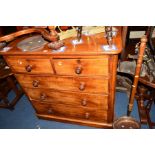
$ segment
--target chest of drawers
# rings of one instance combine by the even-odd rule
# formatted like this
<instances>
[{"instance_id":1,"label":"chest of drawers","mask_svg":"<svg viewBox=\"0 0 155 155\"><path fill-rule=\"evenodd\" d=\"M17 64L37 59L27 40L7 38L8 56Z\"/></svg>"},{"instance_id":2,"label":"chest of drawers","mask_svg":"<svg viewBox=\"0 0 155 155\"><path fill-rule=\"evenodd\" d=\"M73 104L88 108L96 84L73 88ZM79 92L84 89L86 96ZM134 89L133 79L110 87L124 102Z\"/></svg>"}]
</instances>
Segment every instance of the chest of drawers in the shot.
<instances>
[{"instance_id":1,"label":"chest of drawers","mask_svg":"<svg viewBox=\"0 0 155 155\"><path fill-rule=\"evenodd\" d=\"M14 74L19 83L28 97L34 108L38 117L44 119L54 120L63 122L67 122L104 128L111 128L113 123L114 115L115 89L115 84L117 63L118 55L121 50L121 35L119 31L117 37L113 39L117 49L112 51L105 51L101 48L103 44L106 44L106 40L103 38L103 34L99 34L94 36L82 36L83 43L75 46L71 43L72 38L65 40L65 46L66 48L64 52L56 52L46 48L46 46L42 49L32 52L23 52L17 49L16 45L20 40L18 39L11 44L12 49L6 52L0 52L4 57Z\"/></svg>"}]
</instances>

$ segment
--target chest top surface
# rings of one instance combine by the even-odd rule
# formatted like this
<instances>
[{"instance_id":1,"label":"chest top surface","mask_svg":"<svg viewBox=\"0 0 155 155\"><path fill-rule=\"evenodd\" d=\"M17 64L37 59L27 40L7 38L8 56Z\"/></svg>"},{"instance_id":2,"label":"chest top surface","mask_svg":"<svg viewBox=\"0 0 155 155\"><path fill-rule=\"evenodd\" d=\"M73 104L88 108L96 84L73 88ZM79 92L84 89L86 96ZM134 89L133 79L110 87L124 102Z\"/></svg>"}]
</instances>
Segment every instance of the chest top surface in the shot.
<instances>
[{"instance_id":1,"label":"chest top surface","mask_svg":"<svg viewBox=\"0 0 155 155\"><path fill-rule=\"evenodd\" d=\"M105 33L101 33L87 36L88 35L82 35L82 38L81 43L76 44L74 41L76 40L76 37L73 37L63 40L64 42L64 47L63 47L59 50L55 50L49 49L46 42L43 44L42 48L37 48L36 50L28 51L23 51L19 48L18 47L19 43L25 39L30 37L30 35L27 35L23 37L20 37L9 43L7 47L1 50L0 49L0 54L3 55L46 55L57 56L61 56L70 55L68 56L77 55L97 55L114 54L118 54L121 52L122 48L121 31L120 27L117 27L118 31L117 30L117 34L114 38L113 36L113 44L115 48L110 50L106 50L107 41L105 37Z\"/></svg>"}]
</instances>

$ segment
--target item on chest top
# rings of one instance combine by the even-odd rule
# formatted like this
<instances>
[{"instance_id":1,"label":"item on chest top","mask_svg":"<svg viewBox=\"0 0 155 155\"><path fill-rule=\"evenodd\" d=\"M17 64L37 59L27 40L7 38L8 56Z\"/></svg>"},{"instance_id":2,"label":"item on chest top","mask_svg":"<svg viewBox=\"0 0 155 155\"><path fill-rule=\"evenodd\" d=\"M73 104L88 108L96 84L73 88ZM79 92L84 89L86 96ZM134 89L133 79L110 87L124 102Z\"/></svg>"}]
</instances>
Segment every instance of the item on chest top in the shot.
<instances>
[{"instance_id":1,"label":"item on chest top","mask_svg":"<svg viewBox=\"0 0 155 155\"><path fill-rule=\"evenodd\" d=\"M96 34L105 32L105 26L82 26L82 28L81 32L83 35L87 35L87 36L91 35L95 35ZM59 26L57 27L60 32L58 34L60 38L60 40L62 40L73 37L76 37L77 35L78 27L79 27L78 25L76 29L73 25L70 29L66 29L64 32L61 27L62 26Z\"/></svg>"},{"instance_id":2,"label":"item on chest top","mask_svg":"<svg viewBox=\"0 0 155 155\"><path fill-rule=\"evenodd\" d=\"M64 46L64 42L60 40L58 41L49 43L48 46L50 48L54 50L57 50Z\"/></svg>"},{"instance_id":3,"label":"item on chest top","mask_svg":"<svg viewBox=\"0 0 155 155\"><path fill-rule=\"evenodd\" d=\"M83 26L82 34L87 36L91 35L95 35L96 34L105 32L105 26Z\"/></svg>"},{"instance_id":4,"label":"item on chest top","mask_svg":"<svg viewBox=\"0 0 155 155\"><path fill-rule=\"evenodd\" d=\"M82 44L83 43L82 36L82 26L78 26L77 29L77 34L76 38L72 40L72 44L75 45Z\"/></svg>"},{"instance_id":5,"label":"item on chest top","mask_svg":"<svg viewBox=\"0 0 155 155\"><path fill-rule=\"evenodd\" d=\"M107 42L109 46L109 48L111 48L113 43L113 39L112 30L112 26L106 26L105 29Z\"/></svg>"},{"instance_id":6,"label":"item on chest top","mask_svg":"<svg viewBox=\"0 0 155 155\"><path fill-rule=\"evenodd\" d=\"M58 30L61 32L58 33L60 40L62 40L72 37L76 37L77 33L76 28L72 26L72 28L65 31L62 30L60 25L59 27L58 25Z\"/></svg>"},{"instance_id":7,"label":"item on chest top","mask_svg":"<svg viewBox=\"0 0 155 155\"><path fill-rule=\"evenodd\" d=\"M43 39L41 35L36 35L38 36L33 36L25 39L21 41L17 44L17 48L21 49L23 51L33 51L37 49L43 48L45 44L49 43Z\"/></svg>"},{"instance_id":8,"label":"item on chest top","mask_svg":"<svg viewBox=\"0 0 155 155\"><path fill-rule=\"evenodd\" d=\"M117 48L115 44L113 42L113 37L116 36L117 32L118 31L113 31L113 27L111 26L106 26L105 28L105 32L104 37L106 37L107 41L107 45L104 45L102 46L103 50L107 51L116 50Z\"/></svg>"},{"instance_id":9,"label":"item on chest top","mask_svg":"<svg viewBox=\"0 0 155 155\"><path fill-rule=\"evenodd\" d=\"M51 42L53 42L55 43L51 45L49 42L49 48L53 48L54 50L59 48L65 45L63 43L62 41L59 41L59 36L55 30L55 28L56 27L52 26L47 27L49 28L50 32L47 30L43 28L32 28L23 30L7 35L0 38L0 42L4 41L9 42L13 40L17 37L25 34L34 33L40 33L43 37L45 39ZM26 41L23 41L19 43L18 48L20 48L24 51L31 50L33 50L39 46L44 45L45 41L41 39L36 38L32 37L34 38L29 37L31 38L27 38ZM32 43L32 47L31 45Z\"/></svg>"},{"instance_id":10,"label":"item on chest top","mask_svg":"<svg viewBox=\"0 0 155 155\"><path fill-rule=\"evenodd\" d=\"M82 32L82 26L78 26L77 34L77 38L78 42L81 40Z\"/></svg>"}]
</instances>

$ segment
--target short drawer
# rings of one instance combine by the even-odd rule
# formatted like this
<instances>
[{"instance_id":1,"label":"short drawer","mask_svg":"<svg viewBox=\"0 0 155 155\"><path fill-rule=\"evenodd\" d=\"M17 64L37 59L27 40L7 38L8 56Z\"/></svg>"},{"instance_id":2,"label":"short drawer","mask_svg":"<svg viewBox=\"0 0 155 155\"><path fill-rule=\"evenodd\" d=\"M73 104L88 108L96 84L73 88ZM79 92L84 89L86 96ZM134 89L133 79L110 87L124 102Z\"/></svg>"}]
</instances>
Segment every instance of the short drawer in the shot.
<instances>
[{"instance_id":1,"label":"short drawer","mask_svg":"<svg viewBox=\"0 0 155 155\"><path fill-rule=\"evenodd\" d=\"M24 89L28 95L31 101L32 100L36 100L44 103L45 102L49 102L52 104L60 104L76 106L80 107L84 107L97 108L103 110L107 110L108 108L108 95L104 95L100 94L101 95L96 94L80 93L71 92L63 91L56 91L45 89L34 89L24 88Z\"/></svg>"},{"instance_id":2,"label":"short drawer","mask_svg":"<svg viewBox=\"0 0 155 155\"><path fill-rule=\"evenodd\" d=\"M106 56L101 59L53 59L55 69L57 74L60 75L88 75L86 76L93 75L103 75L107 76L108 74L108 56L107 58Z\"/></svg>"},{"instance_id":3,"label":"short drawer","mask_svg":"<svg viewBox=\"0 0 155 155\"><path fill-rule=\"evenodd\" d=\"M28 73L49 73L53 74L53 69L51 65L50 59L34 59L30 58L14 57L7 57L7 59L6 59L9 65L12 69L13 71L19 73L17 72Z\"/></svg>"},{"instance_id":4,"label":"short drawer","mask_svg":"<svg viewBox=\"0 0 155 155\"><path fill-rule=\"evenodd\" d=\"M93 93L108 93L108 78L100 77L90 77L92 78L84 77L73 77L69 76L65 77L61 76L42 76L29 75L15 74L16 77L22 86L28 88L44 88L60 90L65 90L82 92Z\"/></svg>"},{"instance_id":5,"label":"short drawer","mask_svg":"<svg viewBox=\"0 0 155 155\"><path fill-rule=\"evenodd\" d=\"M92 109L85 107L76 107L60 104L42 104L36 101L32 101L33 106L38 114L45 115L57 116L65 118L72 118L77 119L94 121L103 122L107 120L107 111L100 110L96 109Z\"/></svg>"}]
</instances>

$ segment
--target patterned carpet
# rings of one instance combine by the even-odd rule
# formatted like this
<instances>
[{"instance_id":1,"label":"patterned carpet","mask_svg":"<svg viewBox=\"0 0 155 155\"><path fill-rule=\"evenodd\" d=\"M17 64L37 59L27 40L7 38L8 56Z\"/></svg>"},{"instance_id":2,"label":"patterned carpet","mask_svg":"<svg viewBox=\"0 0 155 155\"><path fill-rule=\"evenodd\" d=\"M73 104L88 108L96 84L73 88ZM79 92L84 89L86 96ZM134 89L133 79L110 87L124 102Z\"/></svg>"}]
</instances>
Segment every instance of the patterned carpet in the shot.
<instances>
[{"instance_id":1,"label":"patterned carpet","mask_svg":"<svg viewBox=\"0 0 155 155\"><path fill-rule=\"evenodd\" d=\"M43 120L39 119L35 116L35 112L26 96L24 95L19 101L15 107L15 110L11 111L6 109L0 109L0 128L3 129L94 129L93 127L89 127L85 126L70 124L66 123L62 123L54 121ZM117 92L116 95L115 114L115 118L117 118L121 116L126 115L128 100L128 99L125 93L123 93ZM136 102L135 102L133 110L131 114L132 117L139 121L138 111L137 110L137 106ZM152 119L155 120L154 113L155 115L155 105L152 109L151 114ZM143 129L147 129L149 127L146 125L141 125L142 130ZM12 91L9 95L10 100L14 95Z\"/></svg>"}]
</instances>

